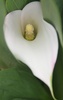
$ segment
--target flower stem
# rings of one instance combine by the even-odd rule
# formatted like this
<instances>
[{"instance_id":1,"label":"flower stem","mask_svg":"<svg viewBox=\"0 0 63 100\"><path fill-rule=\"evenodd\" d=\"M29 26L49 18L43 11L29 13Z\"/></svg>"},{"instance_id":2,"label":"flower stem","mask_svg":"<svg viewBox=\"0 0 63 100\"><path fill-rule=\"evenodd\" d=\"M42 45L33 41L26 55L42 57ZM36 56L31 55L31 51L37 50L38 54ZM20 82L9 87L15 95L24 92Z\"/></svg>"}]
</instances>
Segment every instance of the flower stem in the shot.
<instances>
[{"instance_id":1,"label":"flower stem","mask_svg":"<svg viewBox=\"0 0 63 100\"><path fill-rule=\"evenodd\" d=\"M51 93L52 96L54 100L57 100L54 95L53 87L52 82L52 78L51 76L50 86L49 86Z\"/></svg>"}]
</instances>

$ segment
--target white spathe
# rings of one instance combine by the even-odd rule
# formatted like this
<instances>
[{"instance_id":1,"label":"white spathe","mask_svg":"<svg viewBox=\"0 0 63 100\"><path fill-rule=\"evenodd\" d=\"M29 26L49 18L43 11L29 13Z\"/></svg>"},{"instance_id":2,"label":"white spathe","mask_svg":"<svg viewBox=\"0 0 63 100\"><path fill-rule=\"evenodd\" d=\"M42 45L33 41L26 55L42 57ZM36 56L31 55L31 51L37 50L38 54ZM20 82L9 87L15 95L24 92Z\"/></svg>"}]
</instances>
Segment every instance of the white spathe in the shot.
<instances>
[{"instance_id":1,"label":"white spathe","mask_svg":"<svg viewBox=\"0 0 63 100\"><path fill-rule=\"evenodd\" d=\"M28 65L28 67L32 70L33 74L41 80L48 85L52 93L51 79L53 71L57 57L58 51L58 39L57 34L53 26L46 22L43 18L42 11L41 7L40 2L32 2L25 6L23 10L17 10L10 13L6 16L4 23L4 34L6 42L10 50L16 58L16 59L21 61ZM37 31L37 35L35 39L32 41L27 41L23 36L25 30L25 26L28 24L32 24L36 30Z\"/></svg>"}]
</instances>

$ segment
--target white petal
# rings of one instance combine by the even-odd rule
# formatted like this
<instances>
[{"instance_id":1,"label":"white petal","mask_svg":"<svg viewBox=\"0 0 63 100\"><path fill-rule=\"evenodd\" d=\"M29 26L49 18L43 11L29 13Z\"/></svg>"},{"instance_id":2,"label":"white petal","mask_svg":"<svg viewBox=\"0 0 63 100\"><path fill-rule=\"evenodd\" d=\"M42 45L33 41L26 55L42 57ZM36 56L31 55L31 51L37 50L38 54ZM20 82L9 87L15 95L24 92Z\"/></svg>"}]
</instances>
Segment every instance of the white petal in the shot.
<instances>
[{"instance_id":1,"label":"white petal","mask_svg":"<svg viewBox=\"0 0 63 100\"><path fill-rule=\"evenodd\" d=\"M21 13L20 11L16 11L12 13L11 13L8 15L7 16L5 22L4 29L4 33L6 41L9 47L9 48L16 58L22 61L28 65L36 76L38 77L46 83L49 84L49 78L51 75L51 73L52 71L56 60L58 48L58 43L57 36L56 32L52 26L47 23L43 21L42 29L40 26L41 29L39 29L38 34L35 40L30 42L30 41L25 40L21 34L20 25L20 16L18 16L22 14Z\"/></svg>"},{"instance_id":2,"label":"white petal","mask_svg":"<svg viewBox=\"0 0 63 100\"><path fill-rule=\"evenodd\" d=\"M15 54L16 54L16 52L14 48L14 46L18 45L17 44L17 42L16 42L19 38L20 36L20 40L22 36L21 29L21 10L18 10L14 11L10 13L5 17L4 25L3 29L4 27L4 33L6 42L9 48L9 50L10 48L12 53ZM13 48L12 50L11 48L12 48Z\"/></svg>"}]
</instances>

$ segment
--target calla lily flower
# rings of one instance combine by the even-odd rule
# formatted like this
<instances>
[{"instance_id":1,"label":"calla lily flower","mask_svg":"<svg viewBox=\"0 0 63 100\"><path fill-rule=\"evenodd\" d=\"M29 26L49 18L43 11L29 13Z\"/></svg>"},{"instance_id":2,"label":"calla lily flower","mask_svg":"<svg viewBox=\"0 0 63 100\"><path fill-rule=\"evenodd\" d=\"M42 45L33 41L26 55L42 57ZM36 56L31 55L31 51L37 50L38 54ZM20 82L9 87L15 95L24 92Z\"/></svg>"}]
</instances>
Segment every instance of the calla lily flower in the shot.
<instances>
[{"instance_id":1,"label":"calla lily flower","mask_svg":"<svg viewBox=\"0 0 63 100\"><path fill-rule=\"evenodd\" d=\"M35 76L41 80L46 84L47 84L50 89L54 99L54 95L52 89L52 80L51 82L53 72L57 57L58 51L58 39L56 31L52 25L46 22L43 18L42 10L40 2L33 2L28 4L22 9L24 10L18 10L11 12L5 17L4 26L4 36L7 44L10 50L17 60L19 60L23 62L28 65L28 66L32 71Z\"/></svg>"}]
</instances>

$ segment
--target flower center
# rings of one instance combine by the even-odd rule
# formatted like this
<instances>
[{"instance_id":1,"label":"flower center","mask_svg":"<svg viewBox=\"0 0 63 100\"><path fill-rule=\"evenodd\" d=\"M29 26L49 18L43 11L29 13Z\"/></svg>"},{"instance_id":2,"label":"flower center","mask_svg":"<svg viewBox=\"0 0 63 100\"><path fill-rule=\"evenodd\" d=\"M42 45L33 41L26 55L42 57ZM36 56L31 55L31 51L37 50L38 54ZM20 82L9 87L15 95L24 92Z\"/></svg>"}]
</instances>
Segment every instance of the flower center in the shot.
<instances>
[{"instance_id":1,"label":"flower center","mask_svg":"<svg viewBox=\"0 0 63 100\"><path fill-rule=\"evenodd\" d=\"M36 35L35 34L35 30L33 25L29 24L27 24L25 28L24 38L27 40L31 41L35 39Z\"/></svg>"}]
</instances>

